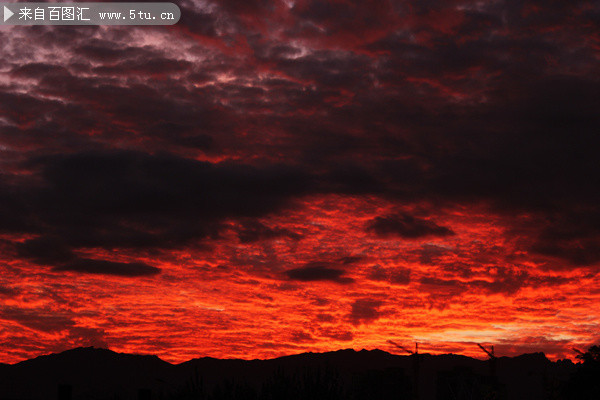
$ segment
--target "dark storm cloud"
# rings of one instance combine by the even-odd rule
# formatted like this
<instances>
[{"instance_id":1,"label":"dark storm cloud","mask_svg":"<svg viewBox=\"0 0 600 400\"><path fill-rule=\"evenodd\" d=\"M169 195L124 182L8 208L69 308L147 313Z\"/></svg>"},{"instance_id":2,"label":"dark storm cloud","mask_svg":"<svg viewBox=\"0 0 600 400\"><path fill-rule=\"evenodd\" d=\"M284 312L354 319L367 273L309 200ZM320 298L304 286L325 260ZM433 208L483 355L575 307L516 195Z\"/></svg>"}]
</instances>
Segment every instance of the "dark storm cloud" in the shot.
<instances>
[{"instance_id":1,"label":"dark storm cloud","mask_svg":"<svg viewBox=\"0 0 600 400\"><path fill-rule=\"evenodd\" d=\"M22 65L14 66L16 67L9 72L14 77L37 78L41 76L48 75L62 75L68 73L68 71L65 67L58 65L47 63L31 63Z\"/></svg>"},{"instance_id":2,"label":"dark storm cloud","mask_svg":"<svg viewBox=\"0 0 600 400\"><path fill-rule=\"evenodd\" d=\"M17 254L21 257L30 259L36 263L46 265L54 265L58 263L68 262L75 258L75 256L68 246L60 239L51 237L38 237L40 238L31 239L16 245L17 250Z\"/></svg>"},{"instance_id":3,"label":"dark storm cloud","mask_svg":"<svg viewBox=\"0 0 600 400\"><path fill-rule=\"evenodd\" d=\"M80 154L48 156L29 161L29 167L37 170L42 184L23 183L22 187L15 188L18 203L4 202L2 212L8 215L15 214L17 204L21 206L17 227L26 227L21 231L37 234L42 236L16 245L18 254L37 263L54 266L58 270L131 276L158 273L157 268L145 265L81 259L74 256L72 250L83 247L124 248L160 248L177 246L210 236L218 235L221 221L231 218L244 218L264 216L286 206L289 200L307 190L309 179L304 173L285 166L272 166L261 168L224 163L213 164L188 160L168 155L156 156L133 152L96 152ZM246 224L240 236L244 240L282 236L298 238L293 232L268 228L259 224ZM11 223L1 228L8 229L15 225Z\"/></svg>"},{"instance_id":4,"label":"dark storm cloud","mask_svg":"<svg viewBox=\"0 0 600 400\"><path fill-rule=\"evenodd\" d=\"M33 227L33 224L29 222L23 217L26 211L26 207L22 202L23 200L19 194L15 192L13 186L8 182L2 179L2 175L0 175L0 185L3 193L0 193L0 232L19 232L24 231Z\"/></svg>"},{"instance_id":5,"label":"dark storm cloud","mask_svg":"<svg viewBox=\"0 0 600 400\"><path fill-rule=\"evenodd\" d=\"M531 247L531 250L537 253L570 261L572 264L582 266L595 264L600 261L600 214L597 207L586 210L580 210L570 213L565 213L550 215L547 219L545 226L538 235Z\"/></svg>"},{"instance_id":6,"label":"dark storm cloud","mask_svg":"<svg viewBox=\"0 0 600 400\"><path fill-rule=\"evenodd\" d=\"M96 152L61 156L50 156L35 160L31 164L39 168L46 185L37 189L44 200L32 203L37 215L41 214L50 227L55 224L65 228L62 232L73 230L74 235L68 235L67 242L75 245L134 246L155 245L153 236L160 236L162 243L170 243L169 235L178 240L205 236L211 233L212 225L223 219L233 217L256 217L272 212L284 206L290 197L300 194L305 190L308 182L305 173L283 166L260 168L227 163L215 164L194 161L168 155L151 156L146 154L133 152ZM157 235L146 233L145 227L161 233ZM77 232L83 224L91 233ZM111 239L110 234L118 235L116 240ZM124 222L129 222L129 228L122 226Z\"/></svg>"},{"instance_id":7,"label":"dark storm cloud","mask_svg":"<svg viewBox=\"0 0 600 400\"><path fill-rule=\"evenodd\" d=\"M103 66L95 68L91 71L101 74L120 74L126 71L131 75L140 74L157 75L166 76L169 74L178 73L184 71L188 71L193 64L184 60L168 59L161 57L150 58L146 57L147 58L122 61L110 66Z\"/></svg>"},{"instance_id":8,"label":"dark storm cloud","mask_svg":"<svg viewBox=\"0 0 600 400\"><path fill-rule=\"evenodd\" d=\"M333 339L339 341L350 341L354 339L354 333L345 329L347 329L347 325L341 325L331 328L322 328L319 330L321 335L327 338Z\"/></svg>"},{"instance_id":9,"label":"dark storm cloud","mask_svg":"<svg viewBox=\"0 0 600 400\"><path fill-rule=\"evenodd\" d=\"M137 262L133 263L115 262L103 260L87 259L76 259L78 260L55 267L54 270L59 271L68 271L84 273L112 275L130 277L154 275L160 273L161 269Z\"/></svg>"},{"instance_id":10,"label":"dark storm cloud","mask_svg":"<svg viewBox=\"0 0 600 400\"><path fill-rule=\"evenodd\" d=\"M208 151L214 148L214 140L211 136L203 134L195 134L193 133L189 135L182 135L173 140L173 144L179 145L183 147L203 150ZM185 132L190 130L190 127L183 124L171 123L164 123L155 125L156 131L165 133L172 132Z\"/></svg>"},{"instance_id":11,"label":"dark storm cloud","mask_svg":"<svg viewBox=\"0 0 600 400\"><path fill-rule=\"evenodd\" d=\"M247 221L242 224L241 228L237 233L239 238L242 243L251 243L269 239L282 238L286 238L294 240L298 240L302 238L300 234L284 228L276 227L269 227L258 221Z\"/></svg>"},{"instance_id":12,"label":"dark storm cloud","mask_svg":"<svg viewBox=\"0 0 600 400\"><path fill-rule=\"evenodd\" d=\"M407 142L416 156L410 161L386 161L381 163L381 180L389 182L386 192L393 197L407 200L428 199L436 201L466 202L485 201L492 205L494 210L503 214L528 213L536 217L533 221L541 235L536 251L553 255L574 264L583 265L598 262L593 248L598 243L600 186L599 176L600 162L594 150L600 146L596 132L600 119L594 110L600 107L599 82L578 77L557 76L532 79L528 82L507 79L504 88L498 88L487 104L469 106L450 114L439 114L436 123L443 134L436 133L425 125L426 135ZM583 214L589 222L586 228L571 230L571 238L557 247L552 245L552 237L559 235L568 220L580 219ZM555 224L547 224L546 219L556 220ZM583 245L575 245L578 239Z\"/></svg>"},{"instance_id":13,"label":"dark storm cloud","mask_svg":"<svg viewBox=\"0 0 600 400\"><path fill-rule=\"evenodd\" d=\"M369 37L371 33L391 29L403 7L398 2L392 1L367 2L345 1L307 0L295 2L291 12L297 19L297 24L288 31L290 35L319 36L350 35L357 38ZM347 46L352 43L343 43Z\"/></svg>"},{"instance_id":14,"label":"dark storm cloud","mask_svg":"<svg viewBox=\"0 0 600 400\"><path fill-rule=\"evenodd\" d=\"M161 56L160 52L157 52L148 47L136 47L124 45L107 40L95 39L91 39L83 42L72 50L76 55L85 57L85 59L93 61L99 61L105 64L111 64L128 60L151 58Z\"/></svg>"},{"instance_id":15,"label":"dark storm cloud","mask_svg":"<svg viewBox=\"0 0 600 400\"><path fill-rule=\"evenodd\" d=\"M98 348L108 348L109 345L105 339L106 334L104 330L99 328L92 328L75 326L69 329L68 337L60 344L61 349L54 349L53 352L63 351L67 349L74 348L75 346L80 347L87 347L92 346ZM66 345L65 341L66 341L70 344Z\"/></svg>"},{"instance_id":16,"label":"dark storm cloud","mask_svg":"<svg viewBox=\"0 0 600 400\"><path fill-rule=\"evenodd\" d=\"M262 13L266 11L273 6L273 2L266 0L220 0L215 2L218 6L223 8L231 14L249 14Z\"/></svg>"},{"instance_id":17,"label":"dark storm cloud","mask_svg":"<svg viewBox=\"0 0 600 400\"><path fill-rule=\"evenodd\" d=\"M48 185L44 193L52 206L68 210L69 218L87 218L88 211L93 210L109 218L128 218L139 219L142 214L146 218L163 215L178 217L199 218L206 221L229 217L260 216L282 207L289 198L306 190L308 178L303 172L281 165L276 165L262 168L229 163L214 164L186 159L165 154L153 156L136 152L96 152L62 156L53 156L37 159L32 164L41 167L41 174ZM50 212L52 207L38 204Z\"/></svg>"},{"instance_id":18,"label":"dark storm cloud","mask_svg":"<svg viewBox=\"0 0 600 400\"><path fill-rule=\"evenodd\" d=\"M55 237L46 237L42 236L37 238L28 240L22 243L18 243L16 246L18 256L29 259L36 264L48 266L53 266L55 271L69 271L96 274L102 274L129 277L152 275L160 273L161 269L142 263L132 263L116 262L81 258L75 255L71 249L65 244L64 239L60 239Z\"/></svg>"},{"instance_id":19,"label":"dark storm cloud","mask_svg":"<svg viewBox=\"0 0 600 400\"><path fill-rule=\"evenodd\" d=\"M314 343L318 340L316 338L312 336L309 332L301 331L295 331L290 334L290 336L289 340L294 343Z\"/></svg>"},{"instance_id":20,"label":"dark storm cloud","mask_svg":"<svg viewBox=\"0 0 600 400\"><path fill-rule=\"evenodd\" d=\"M588 266L600 263L600 235L589 238L582 235L577 235L582 237L569 241L541 240L535 243L530 249L534 252L567 261L572 265L579 266Z\"/></svg>"},{"instance_id":21,"label":"dark storm cloud","mask_svg":"<svg viewBox=\"0 0 600 400\"><path fill-rule=\"evenodd\" d=\"M361 87L368 87L372 83L369 77L364 75L364 70L369 67L372 61L369 57L360 55L350 52L327 50L329 51L320 51L312 53L308 56L291 58L287 57L280 59L278 63L280 68L291 75L305 80L309 80L314 82L322 88L326 87L330 89L339 88L343 88L347 90L355 90Z\"/></svg>"},{"instance_id":22,"label":"dark storm cloud","mask_svg":"<svg viewBox=\"0 0 600 400\"><path fill-rule=\"evenodd\" d=\"M0 103L3 104L3 116L17 123L23 123L27 121L35 121L37 116L56 109L62 105L60 101L54 100L42 99L30 94L22 93L17 93L6 91L0 91Z\"/></svg>"},{"instance_id":23,"label":"dark storm cloud","mask_svg":"<svg viewBox=\"0 0 600 400\"><path fill-rule=\"evenodd\" d=\"M36 93L42 94L46 101L37 102L41 96L28 94L5 87L0 89L0 101L8 105L4 111L10 124L0 136L16 150L26 151L43 146L45 151L69 152L91 148L110 148L115 140L136 141L135 148L160 147L193 149L205 151L213 149L215 143L213 135L218 134L222 139L233 130L235 118L225 116L215 103L216 90L205 89L210 93L190 92L187 87L189 80L179 80L179 75L197 75L196 65L180 58L181 54L168 57L161 51L151 46L131 47L107 36L104 40L93 39L63 51L73 52L70 62L38 62L14 64L9 74L18 80L25 78L38 81ZM140 78L152 77L152 81L123 85L119 80L128 77L136 81ZM201 71L211 80L219 69L203 67Z\"/></svg>"},{"instance_id":24,"label":"dark storm cloud","mask_svg":"<svg viewBox=\"0 0 600 400\"><path fill-rule=\"evenodd\" d=\"M383 281L388 282L393 284L397 284L406 285L410 283L410 276L411 272L409 269L399 268L385 268L379 265L374 265L376 266L371 267L368 274L367 273L367 278L374 281Z\"/></svg>"},{"instance_id":25,"label":"dark storm cloud","mask_svg":"<svg viewBox=\"0 0 600 400\"><path fill-rule=\"evenodd\" d=\"M445 205L489 204L493 212L506 215L530 214L529 235L534 239L528 250L580 267L600 262L600 180L599 135L600 83L594 71L598 63L589 36L597 31L598 9L591 2L559 3L520 2L454 6L434 1L408 7L399 3L300 1L285 12L283 2L217 2L213 8L186 3L181 25L173 28L174 39L195 41L186 50L199 61L183 59L179 50L146 44L134 45L133 31L114 29L97 36L97 28L31 27L21 44L7 49L8 69L13 79L39 79L35 89L26 94L6 85L0 88L2 115L9 123L0 130L1 143L31 162L8 167L35 170L0 178L0 230L31 233L60 240L67 250L60 255L41 248L21 248L22 256L47 262L84 246L157 248L175 246L218 235L223 221L261 217L281 210L306 193L373 194L394 202ZM415 238L452 235L451 229L413 215L378 216L367 228L376 234ZM254 226L240 230L240 240L250 242L271 236L297 240L279 228ZM37 44L67 55L64 59L32 61ZM235 161L214 164L191 161L199 151ZM290 18L281 21L282 37L267 35L281 11ZM265 20L245 18L258 12ZM434 255L423 256L424 261L434 262ZM115 146L139 151L114 150Z\"/></svg>"},{"instance_id":26,"label":"dark storm cloud","mask_svg":"<svg viewBox=\"0 0 600 400\"><path fill-rule=\"evenodd\" d=\"M491 294L497 294L510 295L516 293L523 288L530 287L534 288L559 286L570 282L572 279L558 276L535 276L523 270L519 271L506 268L497 268L497 271L488 273L489 279L471 279L460 280L435 276L427 276L420 279L419 283L424 286L424 290L428 290L427 287L432 288L432 294L436 293L438 289L447 290L453 295L457 295L469 289L479 289Z\"/></svg>"},{"instance_id":27,"label":"dark storm cloud","mask_svg":"<svg viewBox=\"0 0 600 400\"><path fill-rule=\"evenodd\" d=\"M524 271L516 272L507 271L500 269L497 275L493 276L493 282L477 280L469 282L469 286L482 288L490 293L499 293L510 294L515 293L524 287L548 287L559 286L571 282L573 279L557 276L533 276Z\"/></svg>"},{"instance_id":28,"label":"dark storm cloud","mask_svg":"<svg viewBox=\"0 0 600 400\"><path fill-rule=\"evenodd\" d=\"M0 285L0 297L9 298L11 298L16 296L21 292L17 289L12 287L4 286Z\"/></svg>"},{"instance_id":29,"label":"dark storm cloud","mask_svg":"<svg viewBox=\"0 0 600 400\"><path fill-rule=\"evenodd\" d=\"M367 299L359 299L354 302L351 306L351 310L349 316L350 321L355 325L368 324L380 318L381 314L379 309L383 303L379 300Z\"/></svg>"},{"instance_id":30,"label":"dark storm cloud","mask_svg":"<svg viewBox=\"0 0 600 400\"><path fill-rule=\"evenodd\" d=\"M440 226L429 220L422 219L408 214L397 214L377 217L368 223L366 229L382 237L393 236L398 236L407 239L416 239L429 236L434 236L443 237L455 234L452 230L446 227Z\"/></svg>"},{"instance_id":31,"label":"dark storm cloud","mask_svg":"<svg viewBox=\"0 0 600 400\"><path fill-rule=\"evenodd\" d=\"M424 244L418 252L419 256L419 262L422 264L427 264L432 265L438 262L441 256L448 254L451 250L450 248L444 247L438 245L430 244Z\"/></svg>"},{"instance_id":32,"label":"dark storm cloud","mask_svg":"<svg viewBox=\"0 0 600 400\"><path fill-rule=\"evenodd\" d=\"M40 346L48 348L44 349L51 352L57 352L78 346L93 346L107 348L108 345L104 338L105 334L104 330L97 328L91 328L78 326L73 319L73 315L67 313L63 313L48 309L40 308L0 307L0 319L14 322L25 327L39 332L55 334L62 332L66 332L67 336L59 340L54 345L40 344ZM10 344L17 347L23 344L14 342Z\"/></svg>"},{"instance_id":33,"label":"dark storm cloud","mask_svg":"<svg viewBox=\"0 0 600 400\"><path fill-rule=\"evenodd\" d=\"M0 318L6 320L17 322L19 324L32 329L43 332L57 332L69 329L75 326L75 322L68 316L48 310L35 310L9 306L0 308Z\"/></svg>"},{"instance_id":34,"label":"dark storm cloud","mask_svg":"<svg viewBox=\"0 0 600 400\"><path fill-rule=\"evenodd\" d=\"M355 281L351 278L344 276L346 272L345 270L338 268L326 262L312 262L302 267L288 270L285 273L289 279L303 282L324 281L329 281L344 284L349 284Z\"/></svg>"},{"instance_id":35,"label":"dark storm cloud","mask_svg":"<svg viewBox=\"0 0 600 400\"><path fill-rule=\"evenodd\" d=\"M208 38L215 38L219 36L220 27L219 26L219 15L216 14L207 10L200 10L182 3L178 5L182 11L180 20L177 24L184 26L191 32L198 35L201 35Z\"/></svg>"}]
</instances>

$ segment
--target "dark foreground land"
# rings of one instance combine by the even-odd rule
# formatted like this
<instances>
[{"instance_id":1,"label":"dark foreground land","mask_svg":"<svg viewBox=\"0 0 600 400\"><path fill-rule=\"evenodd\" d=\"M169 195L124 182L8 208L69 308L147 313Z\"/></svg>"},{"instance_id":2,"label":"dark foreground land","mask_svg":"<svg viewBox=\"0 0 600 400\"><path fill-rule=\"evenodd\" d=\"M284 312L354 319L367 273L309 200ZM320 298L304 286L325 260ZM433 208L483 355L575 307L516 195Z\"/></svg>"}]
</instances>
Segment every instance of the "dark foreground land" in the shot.
<instances>
[{"instance_id":1,"label":"dark foreground land","mask_svg":"<svg viewBox=\"0 0 600 400\"><path fill-rule=\"evenodd\" d=\"M175 365L165 362L157 357L116 353L110 350L93 348L78 348L58 354L43 356L12 365L0 364L0 399L119 399L288 400L313 400L454 399L500 399L513 400L560 399L600 399L598 364L592 359L578 365L567 361L550 362L543 353L525 354L514 358L498 357L494 365L490 362L457 355L441 355L397 356L379 350L367 351L342 350L328 353L308 353L269 360L224 360L209 358L201 358Z\"/></svg>"}]
</instances>

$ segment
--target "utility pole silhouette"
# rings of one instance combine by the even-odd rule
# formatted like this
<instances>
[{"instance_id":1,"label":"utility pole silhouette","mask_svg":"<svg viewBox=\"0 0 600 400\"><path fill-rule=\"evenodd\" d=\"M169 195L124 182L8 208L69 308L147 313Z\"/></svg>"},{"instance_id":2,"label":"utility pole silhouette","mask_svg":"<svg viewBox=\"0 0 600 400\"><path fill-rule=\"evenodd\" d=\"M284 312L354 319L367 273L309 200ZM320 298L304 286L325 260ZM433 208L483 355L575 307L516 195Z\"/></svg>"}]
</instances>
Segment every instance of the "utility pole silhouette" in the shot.
<instances>
[{"instance_id":1,"label":"utility pole silhouette","mask_svg":"<svg viewBox=\"0 0 600 400\"><path fill-rule=\"evenodd\" d=\"M413 351L391 340L387 340L387 342L395 346L408 353L412 359L413 363L413 396L415 400L418 400L420 391L419 388L419 377L421 357L418 352L418 342L415 342L415 350Z\"/></svg>"},{"instance_id":2,"label":"utility pole silhouette","mask_svg":"<svg viewBox=\"0 0 600 400\"><path fill-rule=\"evenodd\" d=\"M490 375L493 381L496 382L496 370L497 358L494 353L494 348L493 344L491 347L491 351L489 351L484 347L481 344L477 343L477 346L488 355L489 359L489 361Z\"/></svg>"}]
</instances>

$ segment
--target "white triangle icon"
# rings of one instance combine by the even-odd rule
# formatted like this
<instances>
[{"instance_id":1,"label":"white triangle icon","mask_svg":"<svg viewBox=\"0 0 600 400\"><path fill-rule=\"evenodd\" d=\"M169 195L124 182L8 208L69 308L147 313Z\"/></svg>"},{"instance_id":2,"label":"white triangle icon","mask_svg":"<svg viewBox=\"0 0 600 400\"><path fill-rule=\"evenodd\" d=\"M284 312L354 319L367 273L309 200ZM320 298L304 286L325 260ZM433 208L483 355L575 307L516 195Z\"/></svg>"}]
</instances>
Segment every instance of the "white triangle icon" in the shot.
<instances>
[{"instance_id":1,"label":"white triangle icon","mask_svg":"<svg viewBox=\"0 0 600 400\"><path fill-rule=\"evenodd\" d=\"M14 15L14 13L9 9L5 6L4 7L4 22L6 22L10 17Z\"/></svg>"}]
</instances>

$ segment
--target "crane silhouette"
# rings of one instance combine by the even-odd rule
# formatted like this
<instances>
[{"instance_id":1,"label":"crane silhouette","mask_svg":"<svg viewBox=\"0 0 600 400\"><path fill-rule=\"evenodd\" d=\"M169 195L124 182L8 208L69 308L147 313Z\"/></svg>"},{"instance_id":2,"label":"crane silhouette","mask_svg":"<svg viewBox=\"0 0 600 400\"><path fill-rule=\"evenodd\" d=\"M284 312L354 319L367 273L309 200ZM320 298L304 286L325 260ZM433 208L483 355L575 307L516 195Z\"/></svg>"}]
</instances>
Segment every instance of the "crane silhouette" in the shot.
<instances>
[{"instance_id":1,"label":"crane silhouette","mask_svg":"<svg viewBox=\"0 0 600 400\"><path fill-rule=\"evenodd\" d=\"M418 342L415 342L415 350L413 351L391 340L387 340L387 342L393 345L409 354L413 361L413 395L414 399L419 400L419 372L420 368L421 356L418 352Z\"/></svg>"},{"instance_id":2,"label":"crane silhouette","mask_svg":"<svg viewBox=\"0 0 600 400\"><path fill-rule=\"evenodd\" d=\"M573 347L572 350L578 354L577 358L581 358L586 354L580 350L576 348Z\"/></svg>"},{"instance_id":3,"label":"crane silhouette","mask_svg":"<svg viewBox=\"0 0 600 400\"><path fill-rule=\"evenodd\" d=\"M497 358L494 353L494 347L492 344L491 349L491 350L486 349L485 347L478 343L477 342L477 346L488 355L489 359L490 375L491 377L495 382L496 378L496 370Z\"/></svg>"}]
</instances>

